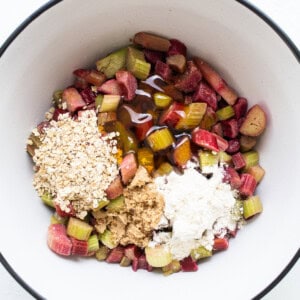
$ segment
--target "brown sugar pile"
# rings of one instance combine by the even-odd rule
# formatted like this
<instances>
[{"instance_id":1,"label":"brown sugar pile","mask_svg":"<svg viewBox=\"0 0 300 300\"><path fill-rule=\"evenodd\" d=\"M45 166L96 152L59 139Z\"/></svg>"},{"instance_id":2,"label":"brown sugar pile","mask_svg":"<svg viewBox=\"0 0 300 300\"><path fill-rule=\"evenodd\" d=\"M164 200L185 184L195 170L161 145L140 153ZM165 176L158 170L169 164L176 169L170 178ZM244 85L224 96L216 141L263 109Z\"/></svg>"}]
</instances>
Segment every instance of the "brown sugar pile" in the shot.
<instances>
[{"instance_id":1,"label":"brown sugar pile","mask_svg":"<svg viewBox=\"0 0 300 300\"><path fill-rule=\"evenodd\" d=\"M153 230L157 227L163 213L164 205L164 201L163 196L159 193L153 180L149 175L145 168L140 166L137 171L135 176L132 181L124 190L124 206L119 212L100 211L92 213L97 221L95 227L99 233L103 233L106 229L110 230L116 243L120 243L121 245L134 244L140 247L146 247L151 239Z\"/></svg>"}]
</instances>

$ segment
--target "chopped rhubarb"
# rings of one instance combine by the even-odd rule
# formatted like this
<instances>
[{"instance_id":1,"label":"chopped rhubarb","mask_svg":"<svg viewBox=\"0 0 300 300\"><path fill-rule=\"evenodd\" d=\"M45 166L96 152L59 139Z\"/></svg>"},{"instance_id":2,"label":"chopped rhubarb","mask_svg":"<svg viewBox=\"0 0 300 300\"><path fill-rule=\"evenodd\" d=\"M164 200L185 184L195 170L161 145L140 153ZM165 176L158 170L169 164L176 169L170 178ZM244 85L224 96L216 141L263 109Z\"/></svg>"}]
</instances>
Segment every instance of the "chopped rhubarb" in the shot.
<instances>
[{"instance_id":1,"label":"chopped rhubarb","mask_svg":"<svg viewBox=\"0 0 300 300\"><path fill-rule=\"evenodd\" d=\"M225 151L227 150L229 143L228 145L228 141L221 137L220 135L213 133L216 138L219 150L221 151Z\"/></svg>"},{"instance_id":2,"label":"chopped rhubarb","mask_svg":"<svg viewBox=\"0 0 300 300\"><path fill-rule=\"evenodd\" d=\"M67 217L74 216L75 214L75 210L73 206L71 205L73 204L69 204L67 208L68 212L62 210L59 205L55 204L55 209L57 214L61 217Z\"/></svg>"},{"instance_id":3,"label":"chopped rhubarb","mask_svg":"<svg viewBox=\"0 0 300 300\"><path fill-rule=\"evenodd\" d=\"M76 239L71 237L72 246L72 255L86 256L88 253L88 242L86 241Z\"/></svg>"},{"instance_id":4,"label":"chopped rhubarb","mask_svg":"<svg viewBox=\"0 0 300 300\"><path fill-rule=\"evenodd\" d=\"M185 166L190 159L191 159L192 155L190 143L190 139L186 136L187 137L184 137L180 140L177 143L173 151L173 160L176 165L181 167Z\"/></svg>"},{"instance_id":5,"label":"chopped rhubarb","mask_svg":"<svg viewBox=\"0 0 300 300\"><path fill-rule=\"evenodd\" d=\"M232 154L233 154L239 151L240 147L240 143L238 139L232 139L228 141L228 147L226 151L227 153Z\"/></svg>"},{"instance_id":6,"label":"chopped rhubarb","mask_svg":"<svg viewBox=\"0 0 300 300\"><path fill-rule=\"evenodd\" d=\"M224 136L230 138L236 138L239 132L238 124L236 119L231 119L229 120L225 120L221 122Z\"/></svg>"},{"instance_id":7,"label":"chopped rhubarb","mask_svg":"<svg viewBox=\"0 0 300 300\"><path fill-rule=\"evenodd\" d=\"M133 260L138 259L141 255L142 253L140 248L135 245L131 244L133 245L128 245L125 247L124 252L125 256L131 260Z\"/></svg>"},{"instance_id":8,"label":"chopped rhubarb","mask_svg":"<svg viewBox=\"0 0 300 300\"><path fill-rule=\"evenodd\" d=\"M88 105L94 102L95 102L95 96L90 87L88 87L80 91L80 95L81 95L85 103Z\"/></svg>"},{"instance_id":9,"label":"chopped rhubarb","mask_svg":"<svg viewBox=\"0 0 300 300\"><path fill-rule=\"evenodd\" d=\"M100 86L106 79L106 76L102 73L96 70L77 69L73 72L75 76L76 76L81 79L82 79L91 84L96 86Z\"/></svg>"},{"instance_id":10,"label":"chopped rhubarb","mask_svg":"<svg viewBox=\"0 0 300 300\"><path fill-rule=\"evenodd\" d=\"M197 261L195 261L190 257L192 256L189 256L180 261L182 271L185 272L191 272L196 271L198 270L198 266L196 262Z\"/></svg>"},{"instance_id":11,"label":"chopped rhubarb","mask_svg":"<svg viewBox=\"0 0 300 300\"><path fill-rule=\"evenodd\" d=\"M118 247L112 249L109 253L106 259L106 262L111 263L120 263L124 255L124 247L120 246L116 246Z\"/></svg>"},{"instance_id":12,"label":"chopped rhubarb","mask_svg":"<svg viewBox=\"0 0 300 300\"><path fill-rule=\"evenodd\" d=\"M242 154L240 153L242 152L238 152L233 155L232 156L232 161L234 165L234 168L237 170L239 170L245 167L246 166L246 162Z\"/></svg>"},{"instance_id":13,"label":"chopped rhubarb","mask_svg":"<svg viewBox=\"0 0 300 300\"><path fill-rule=\"evenodd\" d=\"M254 177L251 175L247 173L243 173L242 175L241 173L241 185L239 189L240 194L244 196L252 196L256 188L257 184L257 183Z\"/></svg>"},{"instance_id":14,"label":"chopped rhubarb","mask_svg":"<svg viewBox=\"0 0 300 300\"><path fill-rule=\"evenodd\" d=\"M171 79L172 73L171 69L169 65L161 61L157 61L155 65L155 73L162 77L164 80L169 81Z\"/></svg>"},{"instance_id":15,"label":"chopped rhubarb","mask_svg":"<svg viewBox=\"0 0 300 300\"><path fill-rule=\"evenodd\" d=\"M229 243L227 238L215 238L214 241L213 250L218 251L222 250L226 250L229 246Z\"/></svg>"},{"instance_id":16,"label":"chopped rhubarb","mask_svg":"<svg viewBox=\"0 0 300 300\"><path fill-rule=\"evenodd\" d=\"M155 152L156 152L167 149L168 148L174 143L174 139L173 135L169 129L168 127L155 128L155 126L152 131L148 134L146 139L147 143L151 149Z\"/></svg>"},{"instance_id":17,"label":"chopped rhubarb","mask_svg":"<svg viewBox=\"0 0 300 300\"><path fill-rule=\"evenodd\" d=\"M117 176L116 178L109 186L106 190L106 194L108 199L114 199L123 194L123 187L120 176Z\"/></svg>"},{"instance_id":18,"label":"chopped rhubarb","mask_svg":"<svg viewBox=\"0 0 300 300\"><path fill-rule=\"evenodd\" d=\"M174 55L167 57L167 63L170 67L173 70L179 73L184 73L184 72L186 68L186 60L185 56L184 56L180 54L176 54L178 55Z\"/></svg>"},{"instance_id":19,"label":"chopped rhubarb","mask_svg":"<svg viewBox=\"0 0 300 300\"><path fill-rule=\"evenodd\" d=\"M115 95L121 95L123 94L123 90L121 84L115 79L110 79L102 84L97 90L102 93L106 94Z\"/></svg>"},{"instance_id":20,"label":"chopped rhubarb","mask_svg":"<svg viewBox=\"0 0 300 300\"><path fill-rule=\"evenodd\" d=\"M184 110L184 105L180 103L176 102L173 102L173 103L167 110L163 112L160 118L159 123L161 125L167 125L173 127L175 127L179 120L185 115Z\"/></svg>"},{"instance_id":21,"label":"chopped rhubarb","mask_svg":"<svg viewBox=\"0 0 300 300\"><path fill-rule=\"evenodd\" d=\"M187 48L186 48L185 44L180 41L176 39L170 39L170 44L171 44L167 53L168 57L169 56L180 54L186 57L187 52Z\"/></svg>"},{"instance_id":22,"label":"chopped rhubarb","mask_svg":"<svg viewBox=\"0 0 300 300\"><path fill-rule=\"evenodd\" d=\"M231 167L227 167L225 170L224 181L225 182L229 183L233 189L239 189L242 183L240 177L238 173L235 169Z\"/></svg>"},{"instance_id":23,"label":"chopped rhubarb","mask_svg":"<svg viewBox=\"0 0 300 300\"><path fill-rule=\"evenodd\" d=\"M247 99L243 98L238 98L237 102L233 105L233 108L235 113L235 117L239 120L240 118L245 116L247 111L248 106L248 102Z\"/></svg>"},{"instance_id":24,"label":"chopped rhubarb","mask_svg":"<svg viewBox=\"0 0 300 300\"><path fill-rule=\"evenodd\" d=\"M66 229L64 225L62 224L51 224L48 229L47 242L48 245L51 250L60 255L67 256L71 255L72 248L72 244L71 240L67 237L66 233Z\"/></svg>"},{"instance_id":25,"label":"chopped rhubarb","mask_svg":"<svg viewBox=\"0 0 300 300\"><path fill-rule=\"evenodd\" d=\"M169 96L175 101L182 102L184 101L184 98L183 93L178 90L174 85L170 84L163 87L163 92Z\"/></svg>"},{"instance_id":26,"label":"chopped rhubarb","mask_svg":"<svg viewBox=\"0 0 300 300\"><path fill-rule=\"evenodd\" d=\"M125 100L129 100L127 101L133 100L133 99L135 96L135 92L137 88L137 81L136 79L130 72L121 70L116 73L116 77L117 81L121 84L124 89L124 94Z\"/></svg>"},{"instance_id":27,"label":"chopped rhubarb","mask_svg":"<svg viewBox=\"0 0 300 300\"><path fill-rule=\"evenodd\" d=\"M132 153L128 153L123 159L120 166L120 171L122 180L124 184L126 184L133 178L136 173L137 169L137 162L134 154Z\"/></svg>"},{"instance_id":28,"label":"chopped rhubarb","mask_svg":"<svg viewBox=\"0 0 300 300\"><path fill-rule=\"evenodd\" d=\"M156 61L162 61L164 58L164 53L162 52L146 49L143 50L145 58L145 59L153 65L154 65L158 62Z\"/></svg>"},{"instance_id":29,"label":"chopped rhubarb","mask_svg":"<svg viewBox=\"0 0 300 300\"><path fill-rule=\"evenodd\" d=\"M138 257L140 258L137 258L133 259L132 264L132 268L135 272L139 269L144 269L150 272L151 270L152 272L153 267L149 265L144 254L143 254Z\"/></svg>"},{"instance_id":30,"label":"chopped rhubarb","mask_svg":"<svg viewBox=\"0 0 300 300\"><path fill-rule=\"evenodd\" d=\"M175 79L175 87L179 90L187 93L195 91L197 87L199 82L202 78L202 74L192 61L188 61L187 63L187 67L186 71Z\"/></svg>"},{"instance_id":31,"label":"chopped rhubarb","mask_svg":"<svg viewBox=\"0 0 300 300\"><path fill-rule=\"evenodd\" d=\"M147 49L158 51L167 52L169 49L171 44L169 40L165 38L148 33L144 32L138 32L140 33L136 33L134 37L133 42Z\"/></svg>"},{"instance_id":32,"label":"chopped rhubarb","mask_svg":"<svg viewBox=\"0 0 300 300\"><path fill-rule=\"evenodd\" d=\"M81 95L75 88L69 87L64 90L62 96L62 100L66 103L68 111L71 112L75 112L75 111L80 109L86 105L86 104Z\"/></svg>"},{"instance_id":33,"label":"chopped rhubarb","mask_svg":"<svg viewBox=\"0 0 300 300\"><path fill-rule=\"evenodd\" d=\"M217 97L215 92L209 85L202 81L201 81L193 95L193 101L196 102L204 102L208 104L214 111L217 109Z\"/></svg>"},{"instance_id":34,"label":"chopped rhubarb","mask_svg":"<svg viewBox=\"0 0 300 300\"><path fill-rule=\"evenodd\" d=\"M197 128L193 130L192 135L192 141L196 144L206 149L218 152L220 150L218 146L217 140L214 134L206 130L199 128Z\"/></svg>"},{"instance_id":35,"label":"chopped rhubarb","mask_svg":"<svg viewBox=\"0 0 300 300\"><path fill-rule=\"evenodd\" d=\"M69 114L69 111L63 109L57 108L55 108L52 118L53 120L58 121L60 115L63 114L67 114L65 113Z\"/></svg>"},{"instance_id":36,"label":"chopped rhubarb","mask_svg":"<svg viewBox=\"0 0 300 300\"><path fill-rule=\"evenodd\" d=\"M218 119L216 114L214 110L209 106L207 106L206 112L203 117L201 121L200 126L202 129L211 130L212 127L217 123Z\"/></svg>"}]
</instances>

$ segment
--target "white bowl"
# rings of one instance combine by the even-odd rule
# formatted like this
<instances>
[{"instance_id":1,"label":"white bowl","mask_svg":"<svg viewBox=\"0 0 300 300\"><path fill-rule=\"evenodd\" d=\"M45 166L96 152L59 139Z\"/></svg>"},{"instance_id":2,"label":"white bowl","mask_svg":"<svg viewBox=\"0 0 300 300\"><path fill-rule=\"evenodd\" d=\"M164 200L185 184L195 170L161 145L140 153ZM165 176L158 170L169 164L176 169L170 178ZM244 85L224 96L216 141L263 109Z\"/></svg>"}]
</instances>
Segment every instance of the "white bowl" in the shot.
<instances>
[{"instance_id":1,"label":"white bowl","mask_svg":"<svg viewBox=\"0 0 300 300\"><path fill-rule=\"evenodd\" d=\"M223 0L182 1L178 0L168 1L155 0L149 1L68 0L49 3L22 25L1 49L0 69L1 111L1 211L0 225L1 231L1 259L4 264L4 258L21 278L26 281L28 289L50 299L93 297L108 297L112 299L148 299L153 298L164 299L200 298L211 299L224 298L224 292L231 299L249 299L263 291L280 274L292 259L291 266L299 255L300 229L299 174L300 170L299 103L300 53L273 23L273 29L261 18L244 4L237 1ZM43 117L44 112L49 108L52 92L71 83L73 69L91 65L99 58L111 50L127 44L135 32L143 30L153 32L185 41L190 52L206 59L219 70L231 85L252 104L260 103L268 111L268 127L260 142L261 163L267 172L258 190L264 205L264 213L247 225L230 244L229 250L216 255L208 262L200 264L198 273L180 273L167 277L143 271L132 272L130 268L121 268L116 265L99 263L91 259L62 259L49 250L46 244L46 233L49 222L50 213L40 201L32 186L32 164L25 151L25 142L30 131Z\"/></svg>"}]
</instances>

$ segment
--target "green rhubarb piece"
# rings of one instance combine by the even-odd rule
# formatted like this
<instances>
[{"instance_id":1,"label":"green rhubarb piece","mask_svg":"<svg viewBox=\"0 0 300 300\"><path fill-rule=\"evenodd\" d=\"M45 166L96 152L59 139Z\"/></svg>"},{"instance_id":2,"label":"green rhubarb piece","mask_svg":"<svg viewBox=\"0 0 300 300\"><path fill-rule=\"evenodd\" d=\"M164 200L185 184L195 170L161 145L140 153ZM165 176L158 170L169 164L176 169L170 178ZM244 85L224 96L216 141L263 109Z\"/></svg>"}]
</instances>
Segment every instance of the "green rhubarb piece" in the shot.
<instances>
[{"instance_id":1,"label":"green rhubarb piece","mask_svg":"<svg viewBox=\"0 0 300 300\"><path fill-rule=\"evenodd\" d=\"M100 261L104 261L107 257L108 254L110 250L108 247L101 245L100 245L98 250L96 251L95 255L96 259Z\"/></svg>"},{"instance_id":2,"label":"green rhubarb piece","mask_svg":"<svg viewBox=\"0 0 300 300\"><path fill-rule=\"evenodd\" d=\"M209 167L214 165L218 163L219 158L217 154L214 154L210 151L200 150L198 153L199 157L199 161L200 167L202 171L206 168L204 167Z\"/></svg>"},{"instance_id":3,"label":"green rhubarb piece","mask_svg":"<svg viewBox=\"0 0 300 300\"><path fill-rule=\"evenodd\" d=\"M119 50L110 54L104 58L97 61L96 64L97 70L105 74L107 78L111 78L115 76L116 72L120 70L125 68L126 60L127 48L123 48Z\"/></svg>"},{"instance_id":4,"label":"green rhubarb piece","mask_svg":"<svg viewBox=\"0 0 300 300\"><path fill-rule=\"evenodd\" d=\"M100 233L98 237L102 244L111 249L115 248L118 244L114 239L113 236L112 232L107 229L102 233Z\"/></svg>"},{"instance_id":5,"label":"green rhubarb piece","mask_svg":"<svg viewBox=\"0 0 300 300\"><path fill-rule=\"evenodd\" d=\"M41 197L41 199L44 203L45 204L50 207L54 208L55 207L54 205L52 196L47 192L45 192Z\"/></svg>"},{"instance_id":6,"label":"green rhubarb piece","mask_svg":"<svg viewBox=\"0 0 300 300\"><path fill-rule=\"evenodd\" d=\"M50 221L50 223L53 224L66 224L68 220L68 218L67 217L63 217L59 216L56 212L51 216Z\"/></svg>"},{"instance_id":7,"label":"green rhubarb piece","mask_svg":"<svg viewBox=\"0 0 300 300\"><path fill-rule=\"evenodd\" d=\"M172 262L172 256L170 252L166 250L164 246L162 245L158 245L154 247L146 247L145 250L146 259L149 265L153 267L162 267L166 266Z\"/></svg>"},{"instance_id":8,"label":"green rhubarb piece","mask_svg":"<svg viewBox=\"0 0 300 300\"><path fill-rule=\"evenodd\" d=\"M245 219L247 219L254 216L255 215L262 212L263 210L262 204L260 200L259 196L252 196L243 201L243 214Z\"/></svg>"},{"instance_id":9,"label":"green rhubarb piece","mask_svg":"<svg viewBox=\"0 0 300 300\"><path fill-rule=\"evenodd\" d=\"M72 237L77 238L75 239L87 241L88 240L93 229L93 227L85 222L76 218L71 217L69 220L67 227L67 234Z\"/></svg>"},{"instance_id":10,"label":"green rhubarb piece","mask_svg":"<svg viewBox=\"0 0 300 300\"><path fill-rule=\"evenodd\" d=\"M157 108L162 109L166 108L170 105L173 100L172 97L169 96L163 93L160 92L154 93L153 97L154 101L154 102Z\"/></svg>"},{"instance_id":11,"label":"green rhubarb piece","mask_svg":"<svg viewBox=\"0 0 300 300\"><path fill-rule=\"evenodd\" d=\"M163 273L166 277L167 276L180 271L181 270L181 266L179 261L177 260L172 260L169 264L163 267L162 268Z\"/></svg>"},{"instance_id":12,"label":"green rhubarb piece","mask_svg":"<svg viewBox=\"0 0 300 300\"><path fill-rule=\"evenodd\" d=\"M123 256L120 263L120 266L124 267L128 267L131 263L131 260L125 256Z\"/></svg>"},{"instance_id":13,"label":"green rhubarb piece","mask_svg":"<svg viewBox=\"0 0 300 300\"><path fill-rule=\"evenodd\" d=\"M121 122L117 121L114 124L114 131L120 132L119 133L119 137L118 135L117 139L120 144L121 149L122 147L125 154L131 151L135 152L136 153L138 149L138 144L136 139L133 133L125 128L125 127Z\"/></svg>"},{"instance_id":14,"label":"green rhubarb piece","mask_svg":"<svg viewBox=\"0 0 300 300\"><path fill-rule=\"evenodd\" d=\"M141 80L145 80L149 75L151 68L151 64L147 62L146 61L143 52L137 49L128 46L126 65L127 70L131 72L135 77Z\"/></svg>"},{"instance_id":15,"label":"green rhubarb piece","mask_svg":"<svg viewBox=\"0 0 300 300\"><path fill-rule=\"evenodd\" d=\"M104 95L100 94L95 98L95 104L96 108L99 108L103 101Z\"/></svg>"},{"instance_id":16,"label":"green rhubarb piece","mask_svg":"<svg viewBox=\"0 0 300 300\"><path fill-rule=\"evenodd\" d=\"M202 246L201 246L197 248L192 250L191 252L191 256L194 260L198 260L204 258L206 258L212 256L212 251L209 250Z\"/></svg>"},{"instance_id":17,"label":"green rhubarb piece","mask_svg":"<svg viewBox=\"0 0 300 300\"><path fill-rule=\"evenodd\" d=\"M232 106L228 105L229 106L226 106L216 111L216 113L218 117L218 119L222 121L225 120L226 120L234 116L235 114L234 110Z\"/></svg>"},{"instance_id":18,"label":"green rhubarb piece","mask_svg":"<svg viewBox=\"0 0 300 300\"><path fill-rule=\"evenodd\" d=\"M218 154L219 163L220 162L229 164L232 160L232 156L227 153L224 151L219 151Z\"/></svg>"},{"instance_id":19,"label":"green rhubarb piece","mask_svg":"<svg viewBox=\"0 0 300 300\"><path fill-rule=\"evenodd\" d=\"M103 96L98 98L98 95L96 98L97 101L96 106L98 108L99 112L114 112L117 110L121 97L118 95L105 95ZM101 100L99 99L101 98Z\"/></svg>"},{"instance_id":20,"label":"green rhubarb piece","mask_svg":"<svg viewBox=\"0 0 300 300\"><path fill-rule=\"evenodd\" d=\"M107 211L110 212L119 212L124 208L125 204L125 199L123 195L120 196L114 199L110 200L109 204L106 207Z\"/></svg>"},{"instance_id":21,"label":"green rhubarb piece","mask_svg":"<svg viewBox=\"0 0 300 300\"><path fill-rule=\"evenodd\" d=\"M253 166L258 165L259 159L259 155L257 151L251 150L253 151L247 151L249 152L242 153L242 155L244 159L246 164L244 168L246 170Z\"/></svg>"},{"instance_id":22,"label":"green rhubarb piece","mask_svg":"<svg viewBox=\"0 0 300 300\"><path fill-rule=\"evenodd\" d=\"M173 167L170 163L166 162L164 162L160 164L158 168L155 172L155 176L160 176L167 175L173 171Z\"/></svg>"},{"instance_id":23,"label":"green rhubarb piece","mask_svg":"<svg viewBox=\"0 0 300 300\"><path fill-rule=\"evenodd\" d=\"M109 204L110 202L109 200L105 199L106 200L101 200L98 202L98 206L92 210L95 212L98 211Z\"/></svg>"},{"instance_id":24,"label":"green rhubarb piece","mask_svg":"<svg viewBox=\"0 0 300 300\"><path fill-rule=\"evenodd\" d=\"M172 134L168 128L166 127L164 127L156 130L149 134L146 139L148 144L153 151L155 152L163 150L167 148L173 144L174 143L174 139Z\"/></svg>"},{"instance_id":25,"label":"green rhubarb piece","mask_svg":"<svg viewBox=\"0 0 300 300\"><path fill-rule=\"evenodd\" d=\"M62 98L63 90L58 90L54 92L53 95L53 103L55 107L59 107L60 106L62 102Z\"/></svg>"},{"instance_id":26,"label":"green rhubarb piece","mask_svg":"<svg viewBox=\"0 0 300 300\"><path fill-rule=\"evenodd\" d=\"M98 236L95 234L94 234L90 236L88 240L88 253L97 251L98 249L99 251L99 243Z\"/></svg>"}]
</instances>

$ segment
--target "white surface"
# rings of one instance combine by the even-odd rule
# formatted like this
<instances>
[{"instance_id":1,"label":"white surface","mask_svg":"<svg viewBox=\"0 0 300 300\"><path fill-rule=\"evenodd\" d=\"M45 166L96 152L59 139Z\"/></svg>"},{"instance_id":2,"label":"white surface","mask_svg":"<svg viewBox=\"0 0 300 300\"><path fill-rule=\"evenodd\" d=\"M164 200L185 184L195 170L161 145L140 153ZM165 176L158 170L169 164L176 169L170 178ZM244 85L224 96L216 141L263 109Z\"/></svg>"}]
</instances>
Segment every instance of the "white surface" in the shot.
<instances>
[{"instance_id":1,"label":"white surface","mask_svg":"<svg viewBox=\"0 0 300 300\"><path fill-rule=\"evenodd\" d=\"M263 10L270 16L285 30L298 46L300 48L300 39L299 35L300 29L300 23L295 19L299 16L300 10L300 6L299 1L295 0L282 1L274 0L252 0L251 2L255 4ZM5 1L1 0L0 3L0 26L1 30L0 35L0 42L3 42L10 32L26 17L34 10L45 2L40 0L30 1L19 1L15 0ZM300 277L300 262L287 276L265 299L300 299L300 294L299 279ZM0 278L0 299L30 299L26 292L22 290L4 270L1 265Z\"/></svg>"}]
</instances>

